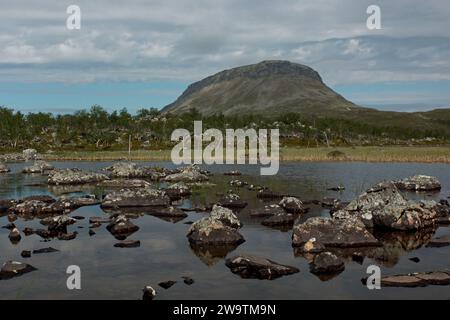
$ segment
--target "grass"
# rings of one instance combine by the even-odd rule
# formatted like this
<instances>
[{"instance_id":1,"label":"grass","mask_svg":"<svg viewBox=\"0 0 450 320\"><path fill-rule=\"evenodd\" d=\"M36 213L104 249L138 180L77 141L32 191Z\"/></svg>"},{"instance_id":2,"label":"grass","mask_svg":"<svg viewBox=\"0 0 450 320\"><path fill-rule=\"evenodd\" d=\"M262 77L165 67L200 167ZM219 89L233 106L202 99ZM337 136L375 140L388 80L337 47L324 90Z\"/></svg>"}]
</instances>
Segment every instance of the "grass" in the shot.
<instances>
[{"instance_id":1,"label":"grass","mask_svg":"<svg viewBox=\"0 0 450 320\"><path fill-rule=\"evenodd\" d=\"M315 148L293 147L285 147L280 150L280 155L281 161L353 161L376 162L414 162L437 163L450 163L450 147L442 147L397 146L385 147L369 146L359 147L343 147L333 148L321 147ZM123 160L129 158L127 151L94 151L80 152L62 151L44 155L46 160L97 161L104 161ZM130 160L145 160L166 161L170 161L170 150L137 150L131 152ZM334 152L337 156L328 155L329 153L336 150L341 152Z\"/></svg>"}]
</instances>

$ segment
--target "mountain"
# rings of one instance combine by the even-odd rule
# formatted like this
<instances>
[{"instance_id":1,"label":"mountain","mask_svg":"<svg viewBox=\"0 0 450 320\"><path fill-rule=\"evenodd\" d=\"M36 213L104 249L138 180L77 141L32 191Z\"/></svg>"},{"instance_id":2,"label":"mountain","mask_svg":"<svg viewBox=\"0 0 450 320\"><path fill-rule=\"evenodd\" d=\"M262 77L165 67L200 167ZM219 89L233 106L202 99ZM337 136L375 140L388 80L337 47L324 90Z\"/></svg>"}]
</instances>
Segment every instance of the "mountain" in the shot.
<instances>
[{"instance_id":1,"label":"mountain","mask_svg":"<svg viewBox=\"0 0 450 320\"><path fill-rule=\"evenodd\" d=\"M216 114L233 115L252 114L264 116L274 116L291 112L300 113L306 117L343 119L371 125L384 127L389 126L411 130L440 131L450 135L450 109L441 109L425 112L402 112L384 111L358 106L347 100L327 86L316 71L307 66L287 61L263 61L259 63L235 68L223 71L192 84L188 87L176 101L161 109L165 113L181 114L194 108L204 116L208 116Z\"/></svg>"}]
</instances>

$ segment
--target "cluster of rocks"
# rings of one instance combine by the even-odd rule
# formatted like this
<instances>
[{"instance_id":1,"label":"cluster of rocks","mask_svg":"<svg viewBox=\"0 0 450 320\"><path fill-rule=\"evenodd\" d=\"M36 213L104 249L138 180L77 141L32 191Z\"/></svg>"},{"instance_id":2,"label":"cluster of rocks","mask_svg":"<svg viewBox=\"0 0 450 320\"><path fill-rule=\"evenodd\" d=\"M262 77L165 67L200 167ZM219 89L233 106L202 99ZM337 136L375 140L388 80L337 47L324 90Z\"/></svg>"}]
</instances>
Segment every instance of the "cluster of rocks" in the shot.
<instances>
[{"instance_id":1,"label":"cluster of rocks","mask_svg":"<svg viewBox=\"0 0 450 320\"><path fill-rule=\"evenodd\" d=\"M50 171L55 169L54 166L47 162L40 160L39 161L35 161L35 163L31 166L27 166L22 169L22 173L30 174L39 173L43 173L47 171Z\"/></svg>"},{"instance_id":2,"label":"cluster of rocks","mask_svg":"<svg viewBox=\"0 0 450 320\"><path fill-rule=\"evenodd\" d=\"M282 227L284 228L292 226L299 215L307 212L309 208L306 208L301 200L295 197L287 196L289 197L283 197L278 204L265 205L263 208L253 209L249 212L251 217L262 217L266 218L261 222L262 225L272 227Z\"/></svg>"},{"instance_id":3,"label":"cluster of rocks","mask_svg":"<svg viewBox=\"0 0 450 320\"><path fill-rule=\"evenodd\" d=\"M157 180L164 175L149 167L139 167L136 163L130 162L118 162L104 169L110 172L111 177L116 178L128 178L126 179L135 178L133 179L140 178L147 178L153 180Z\"/></svg>"},{"instance_id":4,"label":"cluster of rocks","mask_svg":"<svg viewBox=\"0 0 450 320\"><path fill-rule=\"evenodd\" d=\"M48 184L53 185L72 185L83 184L98 183L109 179L109 177L103 174L96 173L92 172L88 172L75 168L71 169L55 170L51 172L48 177Z\"/></svg>"},{"instance_id":5,"label":"cluster of rocks","mask_svg":"<svg viewBox=\"0 0 450 320\"><path fill-rule=\"evenodd\" d=\"M180 168L180 172L175 173L167 175L164 179L165 181L170 182L181 182L179 181L188 182L202 182L210 180L209 179L207 173L201 170L196 166L189 166L181 169Z\"/></svg>"},{"instance_id":6,"label":"cluster of rocks","mask_svg":"<svg viewBox=\"0 0 450 320\"><path fill-rule=\"evenodd\" d=\"M0 162L20 162L34 160L38 160L42 159L42 156L34 149L26 149L21 153L12 153L8 154L0 155Z\"/></svg>"}]
</instances>

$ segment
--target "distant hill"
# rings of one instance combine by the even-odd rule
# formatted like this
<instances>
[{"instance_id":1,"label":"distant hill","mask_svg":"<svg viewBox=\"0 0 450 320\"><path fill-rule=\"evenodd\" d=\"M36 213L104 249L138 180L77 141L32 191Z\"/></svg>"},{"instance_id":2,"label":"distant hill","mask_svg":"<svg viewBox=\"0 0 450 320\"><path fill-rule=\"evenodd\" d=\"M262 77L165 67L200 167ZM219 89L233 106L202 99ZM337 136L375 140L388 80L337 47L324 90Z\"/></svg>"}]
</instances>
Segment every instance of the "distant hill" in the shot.
<instances>
[{"instance_id":1,"label":"distant hill","mask_svg":"<svg viewBox=\"0 0 450 320\"><path fill-rule=\"evenodd\" d=\"M289 113L300 113L306 117L312 117L344 119L377 126L393 126L413 130L440 131L450 135L450 109L438 109L426 112L402 112L382 111L358 106L347 100L327 86L316 71L307 66L287 61L263 61L256 64L244 66L222 71L190 85L176 101L163 108L164 113L182 114L194 108L204 116L209 116L217 114L232 115L252 114L264 116L271 116Z\"/></svg>"}]
</instances>

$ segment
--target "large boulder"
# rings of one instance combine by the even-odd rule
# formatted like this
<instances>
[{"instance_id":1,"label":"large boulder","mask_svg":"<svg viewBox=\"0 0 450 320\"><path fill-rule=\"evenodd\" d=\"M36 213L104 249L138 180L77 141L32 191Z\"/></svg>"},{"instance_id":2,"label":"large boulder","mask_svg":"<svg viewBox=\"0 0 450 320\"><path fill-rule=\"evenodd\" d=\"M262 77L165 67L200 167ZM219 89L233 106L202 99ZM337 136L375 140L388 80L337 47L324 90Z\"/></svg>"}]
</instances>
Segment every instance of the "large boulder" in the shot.
<instances>
[{"instance_id":1,"label":"large boulder","mask_svg":"<svg viewBox=\"0 0 450 320\"><path fill-rule=\"evenodd\" d=\"M167 175L164 180L170 182L181 182L179 181L188 182L200 182L209 180L208 176L206 174L202 173L200 169L198 167L194 166L190 166L182 169L182 171L180 172Z\"/></svg>"},{"instance_id":2,"label":"large boulder","mask_svg":"<svg viewBox=\"0 0 450 320\"><path fill-rule=\"evenodd\" d=\"M46 171L54 170L55 169L54 166L47 162L43 161L39 160L41 161L36 161L32 166L28 166L23 168L22 173L32 174L35 173L43 173Z\"/></svg>"},{"instance_id":3,"label":"large boulder","mask_svg":"<svg viewBox=\"0 0 450 320\"><path fill-rule=\"evenodd\" d=\"M110 179L106 175L90 172L83 171L79 169L73 168L75 169L70 169L56 170L50 173L48 179L48 183L51 185L74 185L95 183Z\"/></svg>"},{"instance_id":4,"label":"large boulder","mask_svg":"<svg viewBox=\"0 0 450 320\"><path fill-rule=\"evenodd\" d=\"M409 177L401 180L395 181L395 185L396 185L398 189L402 190L413 191L437 191L441 189L441 185L439 181L436 177L424 175L414 175L416 176Z\"/></svg>"},{"instance_id":5,"label":"large boulder","mask_svg":"<svg viewBox=\"0 0 450 320\"><path fill-rule=\"evenodd\" d=\"M333 218L346 218L349 216L355 216L361 219L367 227L377 227L401 230L416 230L422 228L432 227L437 217L435 208L425 202L419 202L409 201L401 194L396 186L393 182L382 182L369 189L365 192L353 200L343 209L333 213Z\"/></svg>"},{"instance_id":6,"label":"large boulder","mask_svg":"<svg viewBox=\"0 0 450 320\"><path fill-rule=\"evenodd\" d=\"M345 267L343 260L330 252L322 252L315 256L313 261L310 265L310 269L312 273L318 274L329 273L339 273L343 271Z\"/></svg>"},{"instance_id":7,"label":"large boulder","mask_svg":"<svg viewBox=\"0 0 450 320\"><path fill-rule=\"evenodd\" d=\"M119 191L110 193L105 196L103 200L101 205L103 208L132 207L165 207L170 205L170 199L163 191L151 188L140 188L136 189L123 189Z\"/></svg>"},{"instance_id":8,"label":"large boulder","mask_svg":"<svg viewBox=\"0 0 450 320\"><path fill-rule=\"evenodd\" d=\"M318 242L327 247L359 247L380 246L380 244L376 238L367 230L363 222L358 219L353 217L346 219L334 219L323 217L311 217L303 223L295 225L293 229L292 244L295 247L299 247L303 245L312 238L315 238Z\"/></svg>"},{"instance_id":9,"label":"large boulder","mask_svg":"<svg viewBox=\"0 0 450 320\"><path fill-rule=\"evenodd\" d=\"M245 241L244 238L236 229L226 225L219 220L215 219L211 217L207 217L193 223L190 227L187 233L188 238L190 243L200 246L220 245L237 245L242 243Z\"/></svg>"},{"instance_id":10,"label":"large boulder","mask_svg":"<svg viewBox=\"0 0 450 320\"><path fill-rule=\"evenodd\" d=\"M247 255L240 255L232 258L227 259L225 264L233 273L238 274L243 278L249 278L266 279L270 280L286 275L294 274L299 272L299 269L295 267L280 264L271 260L264 258L255 256Z\"/></svg>"},{"instance_id":11,"label":"large boulder","mask_svg":"<svg viewBox=\"0 0 450 320\"><path fill-rule=\"evenodd\" d=\"M4 163L0 163L0 173L6 173L10 172L10 171L9 167L5 164Z\"/></svg>"}]
</instances>

